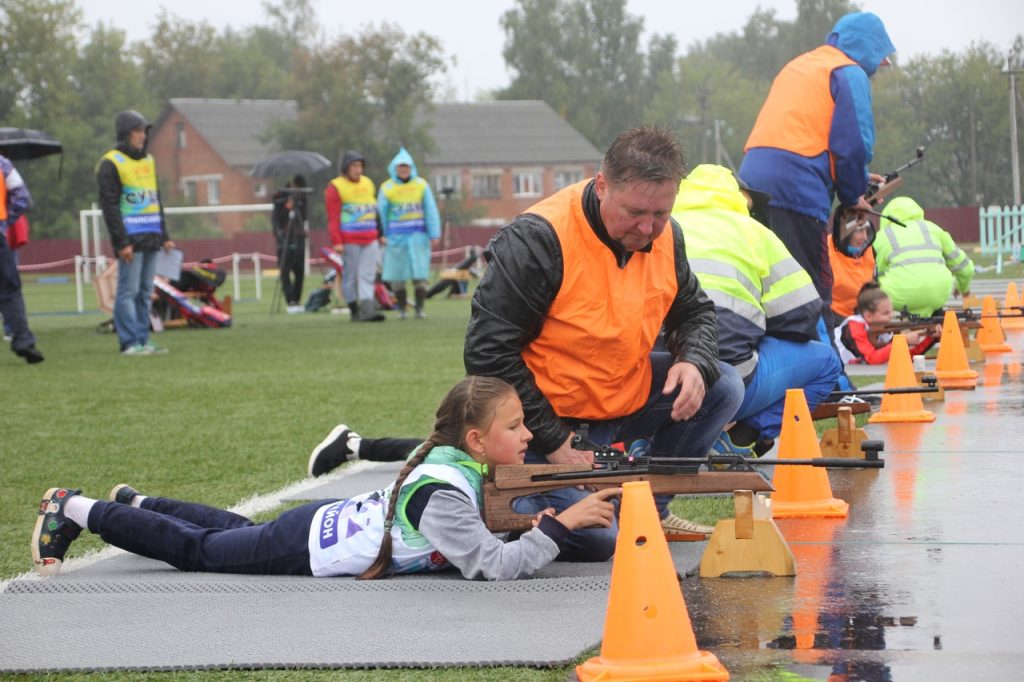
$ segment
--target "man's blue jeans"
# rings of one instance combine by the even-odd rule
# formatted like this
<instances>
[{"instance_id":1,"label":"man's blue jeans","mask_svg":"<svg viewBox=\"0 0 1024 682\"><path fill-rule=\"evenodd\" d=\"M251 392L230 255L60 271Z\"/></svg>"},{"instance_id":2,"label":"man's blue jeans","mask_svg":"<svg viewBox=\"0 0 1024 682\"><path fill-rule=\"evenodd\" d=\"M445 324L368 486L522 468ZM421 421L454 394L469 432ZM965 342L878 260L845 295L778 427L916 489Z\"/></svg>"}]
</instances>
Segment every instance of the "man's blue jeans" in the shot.
<instances>
[{"instance_id":1,"label":"man's blue jeans","mask_svg":"<svg viewBox=\"0 0 1024 682\"><path fill-rule=\"evenodd\" d=\"M746 387L743 401L735 416L735 421L740 421L758 430L760 438L777 438L781 429L786 391L791 388L803 388L808 405L812 410L831 393L842 370L841 362L831 347L817 341L797 342L764 336L758 346L758 363Z\"/></svg>"},{"instance_id":2,"label":"man's blue jeans","mask_svg":"<svg viewBox=\"0 0 1024 682\"><path fill-rule=\"evenodd\" d=\"M671 417L672 404L677 394L663 395L662 391L672 360L668 352L652 352L650 356L653 372L651 389L647 403L637 413L621 418L599 422L589 422L589 439L599 446L621 441L627 445L635 439L643 438L651 441L651 457L702 457L706 455L726 424L731 421L743 398L743 383L735 369L720 362L721 377L707 392L700 408L690 420L676 422ZM591 528L574 531L562 544L559 561L605 561L613 555L618 528L615 523L611 528ZM591 492L570 487L518 499L513 506L518 513L534 513L553 506L557 514L587 496ZM659 515L664 517L672 496L656 496ZM525 463L547 463L546 457L529 451ZM569 427L575 427L580 421L569 419Z\"/></svg>"},{"instance_id":3,"label":"man's blue jeans","mask_svg":"<svg viewBox=\"0 0 1024 682\"><path fill-rule=\"evenodd\" d=\"M143 345L148 343L150 300L153 289L153 281L157 260L157 252L143 252L135 251L131 262L127 263L122 259L118 258L118 276L114 310L114 322L122 350L134 345Z\"/></svg>"}]
</instances>

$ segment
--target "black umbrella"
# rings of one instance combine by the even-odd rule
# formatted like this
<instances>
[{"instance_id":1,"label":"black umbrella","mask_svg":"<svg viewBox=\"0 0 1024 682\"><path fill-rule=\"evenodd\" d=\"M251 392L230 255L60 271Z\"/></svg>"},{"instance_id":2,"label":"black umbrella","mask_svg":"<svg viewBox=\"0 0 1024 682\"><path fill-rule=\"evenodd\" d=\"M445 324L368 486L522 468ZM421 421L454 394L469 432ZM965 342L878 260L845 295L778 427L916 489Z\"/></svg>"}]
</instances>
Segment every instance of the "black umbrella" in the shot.
<instances>
[{"instance_id":1,"label":"black umbrella","mask_svg":"<svg viewBox=\"0 0 1024 682\"><path fill-rule=\"evenodd\" d=\"M0 154L13 161L28 160L62 152L62 147L60 142L47 133L38 130L8 127L1 127L0 132Z\"/></svg>"},{"instance_id":2,"label":"black umbrella","mask_svg":"<svg viewBox=\"0 0 1024 682\"><path fill-rule=\"evenodd\" d=\"M319 153L309 151L292 150L280 152L258 163L249 171L249 175L253 177L265 178L279 176L289 176L297 174L313 174L331 166L331 162Z\"/></svg>"}]
</instances>

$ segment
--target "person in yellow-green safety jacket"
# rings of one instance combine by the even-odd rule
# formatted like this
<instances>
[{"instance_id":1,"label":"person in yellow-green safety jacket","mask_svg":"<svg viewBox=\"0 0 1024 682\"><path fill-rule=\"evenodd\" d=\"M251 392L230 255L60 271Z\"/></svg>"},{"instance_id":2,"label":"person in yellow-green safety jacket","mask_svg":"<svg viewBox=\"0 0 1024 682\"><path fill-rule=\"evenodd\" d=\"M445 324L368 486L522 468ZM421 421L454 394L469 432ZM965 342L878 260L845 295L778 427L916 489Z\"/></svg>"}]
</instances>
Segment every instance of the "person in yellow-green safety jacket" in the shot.
<instances>
[{"instance_id":1,"label":"person in yellow-green safety jacket","mask_svg":"<svg viewBox=\"0 0 1024 682\"><path fill-rule=\"evenodd\" d=\"M720 359L734 366L745 382L744 398L734 418L735 424L720 437L713 447L718 453L752 455L757 442L772 440L780 434L786 389L802 387L811 410L831 393L843 367L832 347L818 341L817 324L823 304L807 272L795 260L778 236L749 216L754 201L765 202L769 196L742 186L728 169L706 163L695 168L681 183L671 216L681 225L690 265L716 309Z\"/></svg>"},{"instance_id":2,"label":"person in yellow-green safety jacket","mask_svg":"<svg viewBox=\"0 0 1024 682\"><path fill-rule=\"evenodd\" d=\"M378 195L377 205L385 247L382 274L382 279L389 284L396 297L400 317L404 319L407 314L406 280L413 280L416 318L425 317L424 309L430 268L431 249L438 245L440 237L440 215L431 189L426 180L418 176L416 164L403 146L388 166L389 179L382 183Z\"/></svg>"},{"instance_id":3,"label":"person in yellow-green safety jacket","mask_svg":"<svg viewBox=\"0 0 1024 682\"><path fill-rule=\"evenodd\" d=\"M936 224L924 218L924 211L912 198L901 196L890 200L884 209L879 231L873 244L876 255L876 268L881 289L890 297L894 311L907 311L915 315L930 316L943 309L955 286L957 294L968 295L975 270L973 262L955 243L950 234ZM902 222L905 226L901 226L889 218Z\"/></svg>"}]
</instances>

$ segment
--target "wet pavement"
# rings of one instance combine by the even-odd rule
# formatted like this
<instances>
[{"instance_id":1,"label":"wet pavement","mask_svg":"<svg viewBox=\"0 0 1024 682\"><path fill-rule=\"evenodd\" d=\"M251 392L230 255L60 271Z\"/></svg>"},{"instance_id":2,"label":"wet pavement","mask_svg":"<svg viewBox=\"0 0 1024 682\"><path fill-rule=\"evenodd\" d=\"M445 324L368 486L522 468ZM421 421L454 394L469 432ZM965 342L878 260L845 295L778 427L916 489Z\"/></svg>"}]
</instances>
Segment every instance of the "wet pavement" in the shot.
<instances>
[{"instance_id":1,"label":"wet pavement","mask_svg":"<svg viewBox=\"0 0 1024 682\"><path fill-rule=\"evenodd\" d=\"M684 591L699 648L713 652L737 680L863 680L867 681L1024 680L1024 639L1019 631L1024 622L1024 500L1024 381L1020 370L1024 354L1024 332L1010 332L1007 339L1014 352L988 355L976 391L947 391L945 403L925 404L937 417L933 424L865 425L868 437L884 439L886 466L883 470L834 470L829 473L833 494L851 504L848 519L794 519L777 521L798 562L796 578L750 578L686 579Z\"/></svg>"}]
</instances>

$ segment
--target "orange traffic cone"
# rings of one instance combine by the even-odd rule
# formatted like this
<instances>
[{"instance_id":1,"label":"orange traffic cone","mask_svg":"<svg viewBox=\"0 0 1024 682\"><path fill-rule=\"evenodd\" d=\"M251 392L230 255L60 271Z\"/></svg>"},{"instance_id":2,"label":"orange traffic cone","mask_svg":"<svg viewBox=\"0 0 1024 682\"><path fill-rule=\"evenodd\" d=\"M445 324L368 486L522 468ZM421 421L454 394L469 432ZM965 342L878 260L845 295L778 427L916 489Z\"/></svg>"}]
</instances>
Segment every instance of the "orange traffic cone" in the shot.
<instances>
[{"instance_id":1,"label":"orange traffic cone","mask_svg":"<svg viewBox=\"0 0 1024 682\"><path fill-rule=\"evenodd\" d=\"M869 423L885 423L898 422L902 423L931 422L935 420L935 414L924 409L921 394L910 393L908 394L884 394L879 411L868 419ZM901 333L893 337L884 387L888 389L893 388L912 388L918 386L906 338Z\"/></svg>"},{"instance_id":2,"label":"orange traffic cone","mask_svg":"<svg viewBox=\"0 0 1024 682\"><path fill-rule=\"evenodd\" d=\"M994 298L989 295L983 298L982 309L981 326L977 334L977 340L982 350L987 353L1009 352L1013 349L1007 343L1001 322L997 315L996 307Z\"/></svg>"},{"instance_id":3,"label":"orange traffic cone","mask_svg":"<svg viewBox=\"0 0 1024 682\"><path fill-rule=\"evenodd\" d=\"M974 390L977 384L978 372L969 369L967 357L955 311L947 310L945 314L941 341L937 359L935 374L941 386L948 390Z\"/></svg>"},{"instance_id":4,"label":"orange traffic cone","mask_svg":"<svg viewBox=\"0 0 1024 682\"><path fill-rule=\"evenodd\" d=\"M1004 307L1002 312L1005 314L1015 316L1019 315L1023 312L1020 308L1021 304L1016 283L1009 281L1004 301ZM1024 329L1024 317L1012 317L1002 319L1004 329Z\"/></svg>"},{"instance_id":5,"label":"orange traffic cone","mask_svg":"<svg viewBox=\"0 0 1024 682\"><path fill-rule=\"evenodd\" d=\"M844 501L833 497L827 471L823 468L801 465L778 465L774 473L773 482L775 490L771 497L772 518L807 517L847 517L849 505ZM782 428L779 438L778 459L806 459L821 457L820 447L803 391L799 389L788 389L786 393Z\"/></svg>"},{"instance_id":6,"label":"orange traffic cone","mask_svg":"<svg viewBox=\"0 0 1024 682\"><path fill-rule=\"evenodd\" d=\"M729 680L729 673L713 654L698 650L691 623L668 546L662 532L649 481L624 482L618 535L612 569L608 604L601 653L576 667L578 680Z\"/></svg>"}]
</instances>

